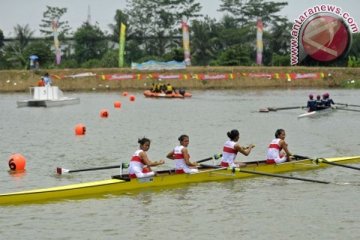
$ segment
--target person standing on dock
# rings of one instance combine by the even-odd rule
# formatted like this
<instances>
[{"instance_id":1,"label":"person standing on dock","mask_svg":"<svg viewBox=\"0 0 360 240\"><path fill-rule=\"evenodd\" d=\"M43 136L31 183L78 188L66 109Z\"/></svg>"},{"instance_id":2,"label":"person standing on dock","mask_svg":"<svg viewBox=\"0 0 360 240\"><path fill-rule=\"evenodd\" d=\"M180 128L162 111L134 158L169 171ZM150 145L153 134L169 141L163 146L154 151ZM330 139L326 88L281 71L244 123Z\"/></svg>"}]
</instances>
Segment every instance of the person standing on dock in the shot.
<instances>
[{"instance_id":1,"label":"person standing on dock","mask_svg":"<svg viewBox=\"0 0 360 240\"><path fill-rule=\"evenodd\" d=\"M198 171L197 166L199 165L195 162L191 162L190 160L190 156L187 148L189 144L189 136L187 135L181 135L178 139L180 143L180 145L175 147L172 151L167 154L167 158L171 159L175 161L175 173L181 174L182 173L197 173Z\"/></svg>"},{"instance_id":2,"label":"person standing on dock","mask_svg":"<svg viewBox=\"0 0 360 240\"><path fill-rule=\"evenodd\" d=\"M290 161L294 158L288 149L288 145L285 141L285 138L286 134L284 129L277 129L275 133L275 139L272 140L268 148L267 153L267 158L266 163L269 164L275 164L282 163L288 161Z\"/></svg>"},{"instance_id":3,"label":"person standing on dock","mask_svg":"<svg viewBox=\"0 0 360 240\"><path fill-rule=\"evenodd\" d=\"M254 146L256 145L251 144L247 147L243 147L238 143L239 137L239 131L235 129L232 130L226 133L229 138L229 140L228 140L224 143L222 155L222 160L220 164L223 167L238 167L245 166L245 164L240 162L236 162L235 159L237 155L238 152L242 153L243 155L248 156L251 152L252 148L256 147Z\"/></svg>"},{"instance_id":4,"label":"person standing on dock","mask_svg":"<svg viewBox=\"0 0 360 240\"><path fill-rule=\"evenodd\" d=\"M150 148L150 143L151 141L147 138L143 138L138 140L139 145L140 144L139 148L133 155L130 162L128 172L129 170L129 177L132 178L137 178L150 177L155 175L155 172L151 170L150 166L156 166L161 165L165 163L164 160L156 161L150 161L146 153Z\"/></svg>"}]
</instances>

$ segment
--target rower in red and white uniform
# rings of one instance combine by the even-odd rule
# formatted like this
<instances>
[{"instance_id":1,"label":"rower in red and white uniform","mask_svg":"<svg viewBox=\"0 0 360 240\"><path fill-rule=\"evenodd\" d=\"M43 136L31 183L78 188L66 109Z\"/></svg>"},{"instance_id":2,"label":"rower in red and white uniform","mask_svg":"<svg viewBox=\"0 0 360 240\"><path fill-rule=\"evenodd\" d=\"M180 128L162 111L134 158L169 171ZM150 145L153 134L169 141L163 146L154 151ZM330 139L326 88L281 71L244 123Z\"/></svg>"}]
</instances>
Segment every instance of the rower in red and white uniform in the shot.
<instances>
[{"instance_id":1,"label":"rower in red and white uniform","mask_svg":"<svg viewBox=\"0 0 360 240\"><path fill-rule=\"evenodd\" d=\"M189 137L186 135L181 135L178 139L180 143L180 145L175 147L172 151L167 154L167 158L171 159L175 161L175 172L179 174L184 173L197 173L198 171L197 167L198 163L194 162L190 162L190 156L187 148L189 144Z\"/></svg>"},{"instance_id":2,"label":"rower in red and white uniform","mask_svg":"<svg viewBox=\"0 0 360 240\"><path fill-rule=\"evenodd\" d=\"M163 164L164 164L164 160L156 161L150 161L146 153L149 150L150 146L150 140L144 137L144 138L138 140L139 145L140 144L139 148L133 155L130 162L128 170L130 179L131 178L140 178L154 176L155 172L151 170L150 166L157 166Z\"/></svg>"},{"instance_id":3,"label":"rower in red and white uniform","mask_svg":"<svg viewBox=\"0 0 360 240\"><path fill-rule=\"evenodd\" d=\"M236 142L239 140L239 131L235 129L227 133L228 138L229 136L229 140L226 141L223 147L222 158L222 160L220 164L222 167L239 167L244 166L244 163L239 162L235 162L235 158L236 158L238 152L242 153L243 155L248 156L253 148L256 147L252 144L251 144L247 147L241 147L239 143Z\"/></svg>"},{"instance_id":4,"label":"rower in red and white uniform","mask_svg":"<svg viewBox=\"0 0 360 240\"><path fill-rule=\"evenodd\" d=\"M289 150L288 149L288 145L285 141L285 130L281 129L278 129L275 133L275 139L272 140L268 148L267 153L267 158L266 163L271 164L276 164L281 163L287 161L291 161L293 157Z\"/></svg>"}]
</instances>

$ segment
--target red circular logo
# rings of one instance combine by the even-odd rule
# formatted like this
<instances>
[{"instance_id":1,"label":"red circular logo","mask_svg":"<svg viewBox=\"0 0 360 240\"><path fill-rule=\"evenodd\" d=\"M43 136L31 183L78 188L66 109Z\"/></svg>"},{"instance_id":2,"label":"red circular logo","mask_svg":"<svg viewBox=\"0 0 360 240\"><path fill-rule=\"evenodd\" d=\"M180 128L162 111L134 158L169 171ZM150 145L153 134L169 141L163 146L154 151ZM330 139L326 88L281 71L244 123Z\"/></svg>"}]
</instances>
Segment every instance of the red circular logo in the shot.
<instances>
[{"instance_id":1,"label":"red circular logo","mask_svg":"<svg viewBox=\"0 0 360 240\"><path fill-rule=\"evenodd\" d=\"M350 46L351 36L349 30L347 26L341 18L335 15L331 15L317 14L306 23L303 28L301 39L304 51L309 56L314 59L318 61L325 62L332 61L342 56L347 52Z\"/></svg>"}]
</instances>

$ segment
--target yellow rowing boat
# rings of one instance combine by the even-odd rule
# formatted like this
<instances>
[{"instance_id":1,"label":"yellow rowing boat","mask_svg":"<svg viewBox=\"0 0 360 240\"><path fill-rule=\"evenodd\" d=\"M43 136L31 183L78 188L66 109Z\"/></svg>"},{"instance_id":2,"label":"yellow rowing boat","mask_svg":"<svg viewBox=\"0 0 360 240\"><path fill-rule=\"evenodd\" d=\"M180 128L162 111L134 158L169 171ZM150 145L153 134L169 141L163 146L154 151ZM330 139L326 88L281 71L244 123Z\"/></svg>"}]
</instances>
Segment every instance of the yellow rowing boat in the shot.
<instances>
[{"instance_id":1,"label":"yellow rowing boat","mask_svg":"<svg viewBox=\"0 0 360 240\"><path fill-rule=\"evenodd\" d=\"M26 203L65 199L76 197L82 197L114 193L118 193L147 188L169 186L179 184L226 180L233 179L238 179L262 175L280 177L284 175L273 175L287 172L309 170L329 166L328 164L346 166L345 164L360 162L360 156L352 156L350 157L343 157L320 159L306 159L278 164L267 164L263 161L255 162L248 162L246 166L239 169L232 169L209 165L202 165L199 169L199 173L191 174L175 174L173 170L159 171L156 176L152 177L137 179L129 179L127 174L115 176L111 179L91 182L81 183L55 187L38 189L11 193L0 194L0 205L22 204ZM312 182L329 183L324 181L312 180L283 176L287 178L312 181Z\"/></svg>"}]
</instances>

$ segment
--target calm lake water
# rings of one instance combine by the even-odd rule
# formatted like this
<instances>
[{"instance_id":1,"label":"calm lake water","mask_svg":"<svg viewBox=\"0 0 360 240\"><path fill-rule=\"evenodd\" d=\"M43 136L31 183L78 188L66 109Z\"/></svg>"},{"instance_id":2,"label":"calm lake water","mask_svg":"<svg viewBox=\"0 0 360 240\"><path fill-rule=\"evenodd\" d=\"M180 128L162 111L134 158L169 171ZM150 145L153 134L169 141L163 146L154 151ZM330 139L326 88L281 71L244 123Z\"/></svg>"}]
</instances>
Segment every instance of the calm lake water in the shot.
<instances>
[{"instance_id":1,"label":"calm lake water","mask_svg":"<svg viewBox=\"0 0 360 240\"><path fill-rule=\"evenodd\" d=\"M192 99L148 99L143 97L141 92L133 93L137 99L133 103L118 93L82 93L74 94L82 99L79 105L51 108L16 108L16 101L27 98L28 94L0 94L1 113L0 118L0 188L2 193L105 179L118 173L117 169L69 174L60 177L55 174L56 166L73 169L113 165L128 161L138 146L137 139L145 136L153 140L148 154L151 160L165 159L166 154L178 143L178 136L185 133L190 136L189 151L193 160L199 160L221 152L222 145L227 139L226 132L234 128L240 130L240 144L246 145L252 143L257 145L249 157L237 156L242 160L247 161L264 159L267 146L272 139L276 128L284 128L287 132L287 140L291 152L312 157L328 157L360 155L359 121L360 112L338 111L314 118L297 118L304 110L299 109L265 113L258 113L259 108L297 106L305 105L308 93L325 93L324 89L306 90L273 90L205 91L193 92ZM291 174L296 176L339 183L351 183L347 185L335 184L327 185L264 177L242 180L203 183L101 196L96 198L64 200L47 203L0 207L0 239L107 239L265 239L341 239L354 240L360 239L360 176L358 171L336 167ZM12 153L22 153L27 159L26 173L18 177L8 174L8 159ZM359 90L331 90L330 93L335 102L360 104ZM87 128L87 134L81 138L74 135L74 126L82 122ZM103 120L99 115L101 109L109 109L109 118ZM113 103L119 99L122 103L122 109L113 109ZM166 164L157 169L172 168L172 162L166 159Z\"/></svg>"}]
</instances>

